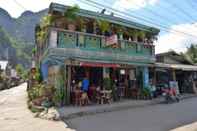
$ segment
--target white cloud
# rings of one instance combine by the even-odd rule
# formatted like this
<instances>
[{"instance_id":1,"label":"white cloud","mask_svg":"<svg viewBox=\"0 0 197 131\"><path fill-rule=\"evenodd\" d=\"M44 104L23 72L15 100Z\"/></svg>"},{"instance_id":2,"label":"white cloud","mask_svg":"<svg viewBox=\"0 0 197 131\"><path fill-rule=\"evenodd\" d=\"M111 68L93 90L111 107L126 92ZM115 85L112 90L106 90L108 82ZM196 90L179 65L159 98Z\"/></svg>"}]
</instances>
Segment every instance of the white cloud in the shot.
<instances>
[{"instance_id":1,"label":"white cloud","mask_svg":"<svg viewBox=\"0 0 197 131\"><path fill-rule=\"evenodd\" d=\"M34 0L0 0L0 7L8 11L11 15L11 16L16 17L20 16L22 12L26 11L24 10L26 9L36 12L49 7L50 3L53 2L69 5L72 5L73 4L75 0L38 0L40 1ZM24 6L25 9L23 9Z\"/></svg>"},{"instance_id":2,"label":"white cloud","mask_svg":"<svg viewBox=\"0 0 197 131\"><path fill-rule=\"evenodd\" d=\"M172 26L170 32L160 36L157 42L155 42L156 48L156 53L166 52L167 51L172 49L178 52L182 52L186 50L186 46L187 47L192 43L197 43L197 27L197 23L193 24L184 24L176 25ZM187 35L179 33L175 32L177 33L172 32L175 30L189 34ZM196 37L194 37L195 35ZM189 35L190 34L192 35Z\"/></svg>"},{"instance_id":3,"label":"white cloud","mask_svg":"<svg viewBox=\"0 0 197 131\"><path fill-rule=\"evenodd\" d=\"M153 6L154 5L160 0L118 0L114 3L113 8L114 8L118 9L122 11L129 9L132 9L137 10L141 8L143 8L149 5Z\"/></svg>"}]
</instances>

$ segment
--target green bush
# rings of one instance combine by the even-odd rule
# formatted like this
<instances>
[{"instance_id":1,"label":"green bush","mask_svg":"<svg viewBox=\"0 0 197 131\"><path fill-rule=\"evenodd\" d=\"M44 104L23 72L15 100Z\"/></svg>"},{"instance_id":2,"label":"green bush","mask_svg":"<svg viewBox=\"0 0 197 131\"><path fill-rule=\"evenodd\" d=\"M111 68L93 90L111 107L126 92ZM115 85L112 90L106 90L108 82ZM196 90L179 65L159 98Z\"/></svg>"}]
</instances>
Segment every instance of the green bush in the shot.
<instances>
[{"instance_id":1,"label":"green bush","mask_svg":"<svg viewBox=\"0 0 197 131\"><path fill-rule=\"evenodd\" d=\"M151 93L148 87L147 88L143 88L141 91L141 95L145 98L147 99L148 98L151 96Z\"/></svg>"}]
</instances>

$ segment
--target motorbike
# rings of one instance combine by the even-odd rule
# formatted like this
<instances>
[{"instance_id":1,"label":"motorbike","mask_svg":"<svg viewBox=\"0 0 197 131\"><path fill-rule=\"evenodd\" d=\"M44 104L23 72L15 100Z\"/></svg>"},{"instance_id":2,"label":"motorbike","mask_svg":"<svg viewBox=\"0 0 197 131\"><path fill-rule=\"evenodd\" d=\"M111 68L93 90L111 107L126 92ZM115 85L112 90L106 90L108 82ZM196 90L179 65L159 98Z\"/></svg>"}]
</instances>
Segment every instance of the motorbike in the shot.
<instances>
[{"instance_id":1,"label":"motorbike","mask_svg":"<svg viewBox=\"0 0 197 131\"><path fill-rule=\"evenodd\" d=\"M165 101L165 103L169 104L172 103L179 102L180 100L180 98L179 97L173 89L167 88L169 89L165 89L163 90L163 94Z\"/></svg>"}]
</instances>

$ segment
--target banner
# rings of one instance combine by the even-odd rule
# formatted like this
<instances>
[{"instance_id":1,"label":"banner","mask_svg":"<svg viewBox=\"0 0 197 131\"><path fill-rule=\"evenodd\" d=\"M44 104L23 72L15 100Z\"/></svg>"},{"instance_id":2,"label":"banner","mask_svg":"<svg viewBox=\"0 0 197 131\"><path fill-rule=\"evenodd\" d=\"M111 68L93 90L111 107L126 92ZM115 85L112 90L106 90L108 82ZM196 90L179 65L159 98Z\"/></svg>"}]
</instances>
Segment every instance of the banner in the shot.
<instances>
[{"instance_id":1,"label":"banner","mask_svg":"<svg viewBox=\"0 0 197 131\"><path fill-rule=\"evenodd\" d=\"M113 35L108 37L106 37L106 46L111 46L109 45L117 44L118 43L118 39L116 34Z\"/></svg>"}]
</instances>

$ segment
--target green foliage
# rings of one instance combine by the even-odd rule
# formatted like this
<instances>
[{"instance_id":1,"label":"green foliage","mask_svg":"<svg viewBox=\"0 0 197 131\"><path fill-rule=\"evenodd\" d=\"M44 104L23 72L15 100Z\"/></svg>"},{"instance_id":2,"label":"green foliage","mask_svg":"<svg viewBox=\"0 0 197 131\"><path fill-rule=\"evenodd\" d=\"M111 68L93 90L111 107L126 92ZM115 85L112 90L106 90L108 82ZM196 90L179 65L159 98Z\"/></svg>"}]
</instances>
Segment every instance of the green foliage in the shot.
<instances>
[{"instance_id":1,"label":"green foliage","mask_svg":"<svg viewBox=\"0 0 197 131\"><path fill-rule=\"evenodd\" d=\"M81 11L80 10L79 6L77 5L72 6L74 7L68 7L68 9L66 9L65 13L64 11L64 17L70 22L72 22L76 20L77 18L77 12Z\"/></svg>"},{"instance_id":2,"label":"green foliage","mask_svg":"<svg viewBox=\"0 0 197 131\"><path fill-rule=\"evenodd\" d=\"M46 31L45 31L42 29L36 33L37 39L39 41L42 43L46 36Z\"/></svg>"},{"instance_id":3,"label":"green foliage","mask_svg":"<svg viewBox=\"0 0 197 131\"><path fill-rule=\"evenodd\" d=\"M129 30L129 32L128 32L132 37L137 38L139 34L138 32L140 32L138 30L134 29L133 30Z\"/></svg>"},{"instance_id":4,"label":"green foliage","mask_svg":"<svg viewBox=\"0 0 197 131\"><path fill-rule=\"evenodd\" d=\"M65 97L64 83L63 76L62 78L61 74L59 74L56 79L55 84L56 86L53 98L53 103L56 103L54 104L59 106L60 104L60 107L63 103L64 95Z\"/></svg>"},{"instance_id":5,"label":"green foliage","mask_svg":"<svg viewBox=\"0 0 197 131\"><path fill-rule=\"evenodd\" d=\"M109 31L110 29L110 23L108 21L102 20L97 20L98 25L102 33L102 35L105 31Z\"/></svg>"},{"instance_id":6,"label":"green foliage","mask_svg":"<svg viewBox=\"0 0 197 131\"><path fill-rule=\"evenodd\" d=\"M184 53L182 53L182 55L185 59L194 64L197 64L197 45L193 44L191 44L191 46L186 49L188 50Z\"/></svg>"},{"instance_id":7,"label":"green foliage","mask_svg":"<svg viewBox=\"0 0 197 131\"><path fill-rule=\"evenodd\" d=\"M40 84L37 85L33 87L30 87L32 88L28 90L28 96L30 101L42 96L43 96L43 89L41 89L45 87L44 86Z\"/></svg>"},{"instance_id":8,"label":"green foliage","mask_svg":"<svg viewBox=\"0 0 197 131\"><path fill-rule=\"evenodd\" d=\"M1 54L0 56L3 57L7 57L3 54L7 54L6 51L9 51L9 53L12 53L12 57L10 57L10 61L12 65L15 65L20 62L23 66L24 67L25 67L30 64L31 55L31 51L32 45L29 43L25 43L21 41L17 40L9 35L6 31L2 30L4 29L0 27L0 48Z\"/></svg>"},{"instance_id":9,"label":"green foliage","mask_svg":"<svg viewBox=\"0 0 197 131\"><path fill-rule=\"evenodd\" d=\"M49 14L47 15L43 17L42 16L40 27L43 28L47 26L50 26L54 20L54 17L51 15Z\"/></svg>"},{"instance_id":10,"label":"green foliage","mask_svg":"<svg viewBox=\"0 0 197 131\"><path fill-rule=\"evenodd\" d=\"M112 85L113 87L112 83L112 80L109 78L104 78L103 81L103 85L106 90L112 90Z\"/></svg>"},{"instance_id":11,"label":"green foliage","mask_svg":"<svg viewBox=\"0 0 197 131\"><path fill-rule=\"evenodd\" d=\"M151 94L150 89L147 87L143 88L141 91L141 95L146 98L149 98Z\"/></svg>"},{"instance_id":12,"label":"green foliage","mask_svg":"<svg viewBox=\"0 0 197 131\"><path fill-rule=\"evenodd\" d=\"M15 68L16 68L17 74L21 76L22 75L24 71L24 67L20 64L17 64Z\"/></svg>"},{"instance_id":13,"label":"green foliage","mask_svg":"<svg viewBox=\"0 0 197 131\"><path fill-rule=\"evenodd\" d=\"M141 39L144 39L146 35L147 34L143 31L140 31L139 30L138 35Z\"/></svg>"}]
</instances>

